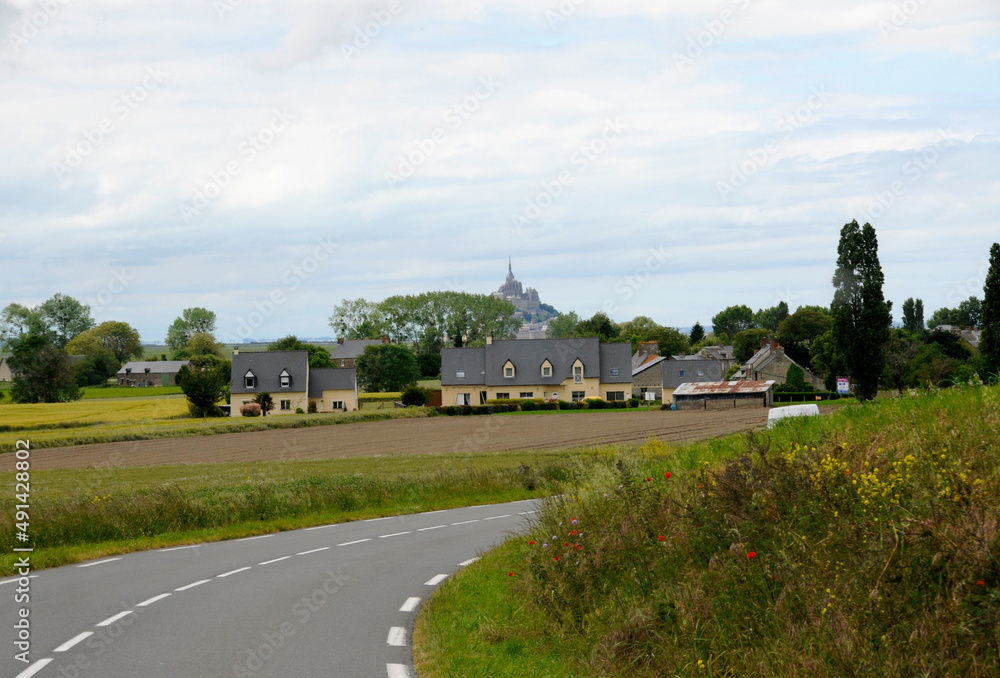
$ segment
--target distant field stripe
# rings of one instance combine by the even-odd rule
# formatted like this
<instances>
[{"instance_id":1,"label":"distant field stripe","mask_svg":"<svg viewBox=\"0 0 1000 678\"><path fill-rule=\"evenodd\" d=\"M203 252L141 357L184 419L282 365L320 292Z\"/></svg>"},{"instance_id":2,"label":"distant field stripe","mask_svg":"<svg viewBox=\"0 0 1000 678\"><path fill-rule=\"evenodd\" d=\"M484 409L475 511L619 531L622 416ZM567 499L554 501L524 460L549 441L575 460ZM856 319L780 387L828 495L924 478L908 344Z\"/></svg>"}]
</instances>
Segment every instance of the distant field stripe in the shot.
<instances>
[{"instance_id":1,"label":"distant field stripe","mask_svg":"<svg viewBox=\"0 0 1000 678\"><path fill-rule=\"evenodd\" d=\"M480 522L479 518L474 520L470 520L452 523L450 524L453 526L475 523Z\"/></svg>"},{"instance_id":2,"label":"distant field stripe","mask_svg":"<svg viewBox=\"0 0 1000 678\"><path fill-rule=\"evenodd\" d=\"M505 518L511 517L511 514L504 514L506 515L494 516L483 519L486 521Z\"/></svg>"},{"instance_id":3,"label":"distant field stripe","mask_svg":"<svg viewBox=\"0 0 1000 678\"><path fill-rule=\"evenodd\" d=\"M290 558L293 556L285 556L266 561L259 563L259 565L267 565L285 560Z\"/></svg>"},{"instance_id":4,"label":"distant field stripe","mask_svg":"<svg viewBox=\"0 0 1000 678\"><path fill-rule=\"evenodd\" d=\"M426 582L425 583L426 586L435 586L439 584L445 580L449 576L446 574L439 574L434 577Z\"/></svg>"},{"instance_id":5,"label":"distant field stripe","mask_svg":"<svg viewBox=\"0 0 1000 678\"><path fill-rule=\"evenodd\" d=\"M347 546L366 542L371 541L371 538L363 539L337 544L338 547L343 546Z\"/></svg>"},{"instance_id":6,"label":"distant field stripe","mask_svg":"<svg viewBox=\"0 0 1000 678\"><path fill-rule=\"evenodd\" d=\"M54 649L54 652L65 652L85 639L93 635L93 631L88 631L79 634L73 638L67 641Z\"/></svg>"},{"instance_id":7,"label":"distant field stripe","mask_svg":"<svg viewBox=\"0 0 1000 678\"><path fill-rule=\"evenodd\" d=\"M399 612L412 612L419 606L421 602L421 598L417 597L409 597L400 609Z\"/></svg>"},{"instance_id":8,"label":"distant field stripe","mask_svg":"<svg viewBox=\"0 0 1000 678\"><path fill-rule=\"evenodd\" d=\"M328 547L322 547L298 553L295 555L301 556L328 550L332 547L326 546Z\"/></svg>"},{"instance_id":9,"label":"distant field stripe","mask_svg":"<svg viewBox=\"0 0 1000 678\"><path fill-rule=\"evenodd\" d=\"M211 580L200 580L182 587L174 589L177 592L181 592L209 582Z\"/></svg>"},{"instance_id":10,"label":"distant field stripe","mask_svg":"<svg viewBox=\"0 0 1000 678\"><path fill-rule=\"evenodd\" d=\"M222 574L215 576L218 578L223 578L228 577L235 574L249 570L252 567L247 566L240 568Z\"/></svg>"},{"instance_id":11,"label":"distant field stripe","mask_svg":"<svg viewBox=\"0 0 1000 678\"><path fill-rule=\"evenodd\" d=\"M438 525L437 526L427 527L425 528L421 528L417 530L418 532L423 531L427 531L444 528L448 526L444 525Z\"/></svg>"},{"instance_id":12,"label":"distant field stripe","mask_svg":"<svg viewBox=\"0 0 1000 678\"><path fill-rule=\"evenodd\" d=\"M406 630L402 627L391 627L387 638L387 642L390 646L397 647L406 647Z\"/></svg>"},{"instance_id":13,"label":"distant field stripe","mask_svg":"<svg viewBox=\"0 0 1000 678\"><path fill-rule=\"evenodd\" d=\"M85 568L121 560L121 557L115 557L88 563L80 564L76 566L79 568Z\"/></svg>"},{"instance_id":14,"label":"distant field stripe","mask_svg":"<svg viewBox=\"0 0 1000 678\"><path fill-rule=\"evenodd\" d=\"M104 627L109 626L120 619L121 619L128 615L133 614L133 610L126 610L115 615L95 625L95 626L100 627Z\"/></svg>"},{"instance_id":15,"label":"distant field stripe","mask_svg":"<svg viewBox=\"0 0 1000 678\"><path fill-rule=\"evenodd\" d=\"M15 678L29 678L34 675L48 664L52 662L53 658L45 658L40 660L39 660L17 675ZM406 674L401 674L405 676Z\"/></svg>"},{"instance_id":16,"label":"distant field stripe","mask_svg":"<svg viewBox=\"0 0 1000 678\"><path fill-rule=\"evenodd\" d=\"M164 593L148 599L142 602L137 604L136 607L144 607L163 599L172 595L171 593Z\"/></svg>"},{"instance_id":17,"label":"distant field stripe","mask_svg":"<svg viewBox=\"0 0 1000 678\"><path fill-rule=\"evenodd\" d=\"M388 538L398 536L406 535L411 533L411 531L403 531L405 532L400 532L384 535L379 536L380 539Z\"/></svg>"}]
</instances>

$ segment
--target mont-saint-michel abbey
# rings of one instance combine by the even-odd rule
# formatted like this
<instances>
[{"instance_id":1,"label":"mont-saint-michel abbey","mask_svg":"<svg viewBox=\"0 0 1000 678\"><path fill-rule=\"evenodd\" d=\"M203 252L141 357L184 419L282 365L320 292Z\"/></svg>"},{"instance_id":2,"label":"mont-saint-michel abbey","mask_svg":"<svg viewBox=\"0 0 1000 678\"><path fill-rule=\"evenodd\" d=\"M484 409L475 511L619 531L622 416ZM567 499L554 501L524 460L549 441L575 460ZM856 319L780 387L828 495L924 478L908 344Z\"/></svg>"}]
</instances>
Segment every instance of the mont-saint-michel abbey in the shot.
<instances>
[{"instance_id":1,"label":"mont-saint-michel abbey","mask_svg":"<svg viewBox=\"0 0 1000 678\"><path fill-rule=\"evenodd\" d=\"M516 312L515 317L522 318L523 324L517 335L517 339L536 339L545 338L549 320L560 314L551 306L540 302L539 295L536 289L529 287L525 289L520 281L515 278L512 269L512 260L508 261L508 273L505 281L492 296L509 301L514 305Z\"/></svg>"}]
</instances>

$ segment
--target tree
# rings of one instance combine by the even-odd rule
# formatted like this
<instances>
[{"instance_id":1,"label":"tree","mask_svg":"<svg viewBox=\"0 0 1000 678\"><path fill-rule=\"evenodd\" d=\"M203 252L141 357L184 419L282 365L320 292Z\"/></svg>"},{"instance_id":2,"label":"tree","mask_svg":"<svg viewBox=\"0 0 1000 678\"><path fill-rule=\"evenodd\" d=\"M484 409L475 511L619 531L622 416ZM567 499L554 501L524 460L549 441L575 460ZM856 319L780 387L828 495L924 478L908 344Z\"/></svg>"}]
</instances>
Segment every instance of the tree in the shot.
<instances>
[{"instance_id":1,"label":"tree","mask_svg":"<svg viewBox=\"0 0 1000 678\"><path fill-rule=\"evenodd\" d=\"M956 319L959 327L980 327L981 321L982 303L976 296L971 296L970 298L960 303L957 310L958 314Z\"/></svg>"},{"instance_id":2,"label":"tree","mask_svg":"<svg viewBox=\"0 0 1000 678\"><path fill-rule=\"evenodd\" d=\"M68 342L81 333L95 326L95 322L90 315L90 307L81 303L72 297L56 293L52 298L40 305L36 311L43 324L55 332L55 342L58 347L65 347Z\"/></svg>"},{"instance_id":3,"label":"tree","mask_svg":"<svg viewBox=\"0 0 1000 678\"><path fill-rule=\"evenodd\" d=\"M617 324L613 321L603 312L598 311L589 319L580 322L574 329L573 337L596 337L602 342L607 342L612 341L618 338L620 334L620 330Z\"/></svg>"},{"instance_id":4,"label":"tree","mask_svg":"<svg viewBox=\"0 0 1000 678\"><path fill-rule=\"evenodd\" d=\"M886 351L890 336L891 312L883 294L884 277L878 257L878 243L874 228L868 222L862 228L856 220L843 227L838 248L837 269L832 279L835 290L832 306L834 321L833 332L838 351L843 355L858 398L863 401L874 398L878 391L879 379L886 365Z\"/></svg>"},{"instance_id":5,"label":"tree","mask_svg":"<svg viewBox=\"0 0 1000 678\"><path fill-rule=\"evenodd\" d=\"M129 360L135 358L140 358L144 353L140 338L139 332L127 323L116 321L107 321L78 335L66 345L66 350L71 355L90 355L93 351L93 346L100 346L109 351L118 363L116 369Z\"/></svg>"},{"instance_id":6,"label":"tree","mask_svg":"<svg viewBox=\"0 0 1000 678\"><path fill-rule=\"evenodd\" d=\"M572 311L561 315L549 321L548 329L546 333L546 338L555 339L569 338L573 336L573 332L580 321L578 314Z\"/></svg>"},{"instance_id":7,"label":"tree","mask_svg":"<svg viewBox=\"0 0 1000 678\"><path fill-rule=\"evenodd\" d=\"M705 337L705 332L703 327L697 320L696 323L692 326L689 338L691 344L694 345L700 343Z\"/></svg>"},{"instance_id":8,"label":"tree","mask_svg":"<svg viewBox=\"0 0 1000 678\"><path fill-rule=\"evenodd\" d=\"M182 366L176 378L176 382L188 399L191 415L198 417L211 417L223 415L217 403L223 399L230 386L231 363L210 354L191 358L189 364Z\"/></svg>"},{"instance_id":9,"label":"tree","mask_svg":"<svg viewBox=\"0 0 1000 678\"><path fill-rule=\"evenodd\" d=\"M385 323L377 303L361 298L354 300L343 299L340 306L335 306L333 314L329 319L330 326L336 331L338 335L350 340L371 339L384 335Z\"/></svg>"},{"instance_id":10,"label":"tree","mask_svg":"<svg viewBox=\"0 0 1000 678\"><path fill-rule=\"evenodd\" d=\"M18 339L29 333L34 325L37 331L41 332L41 321L37 314L31 309L18 303L11 303L0 312L0 345L6 345L9 341Z\"/></svg>"},{"instance_id":11,"label":"tree","mask_svg":"<svg viewBox=\"0 0 1000 678\"><path fill-rule=\"evenodd\" d=\"M79 399L83 395L77 386L73 369L68 354L54 343L52 339L45 334L29 334L10 343L11 353L9 360L14 375L11 390L12 401L16 403L46 403L65 402Z\"/></svg>"},{"instance_id":12,"label":"tree","mask_svg":"<svg viewBox=\"0 0 1000 678\"><path fill-rule=\"evenodd\" d=\"M780 301L776 306L766 309L760 309L754 316L754 323L757 327L769 330L772 332L777 332L779 326L789 315L789 309L788 304L784 301Z\"/></svg>"},{"instance_id":13,"label":"tree","mask_svg":"<svg viewBox=\"0 0 1000 678\"><path fill-rule=\"evenodd\" d=\"M262 416L265 417L274 409L274 400L270 393L266 392L261 392L254 396L253 402L259 406Z\"/></svg>"},{"instance_id":14,"label":"tree","mask_svg":"<svg viewBox=\"0 0 1000 678\"><path fill-rule=\"evenodd\" d=\"M734 339L733 345L734 349L734 356L739 364L747 362L761 347L761 340L774 335L769 329L749 329L738 333Z\"/></svg>"},{"instance_id":15,"label":"tree","mask_svg":"<svg viewBox=\"0 0 1000 678\"><path fill-rule=\"evenodd\" d=\"M781 322L777 330L778 336L782 344L799 343L809 345L817 337L828 331L833 326L833 319L827 311L806 307L801 307L794 313Z\"/></svg>"},{"instance_id":16,"label":"tree","mask_svg":"<svg viewBox=\"0 0 1000 678\"><path fill-rule=\"evenodd\" d=\"M192 307L183 310L180 316L174 320L168 329L166 343L172 351L177 352L185 348L192 335L203 332L213 334L216 329L216 313L200 307Z\"/></svg>"},{"instance_id":17,"label":"tree","mask_svg":"<svg viewBox=\"0 0 1000 678\"><path fill-rule=\"evenodd\" d=\"M399 391L416 383L420 376L416 358L409 348L395 344L381 344L383 345L367 346L361 355L356 358L357 378L359 387L366 392L388 392Z\"/></svg>"},{"instance_id":18,"label":"tree","mask_svg":"<svg viewBox=\"0 0 1000 678\"><path fill-rule=\"evenodd\" d=\"M922 299L915 299L911 297L902 303L903 323L903 328L912 333L919 332L924 330L924 309Z\"/></svg>"},{"instance_id":19,"label":"tree","mask_svg":"<svg viewBox=\"0 0 1000 678\"><path fill-rule=\"evenodd\" d=\"M405 406L410 407L416 406L419 407L426 406L431 402L432 394L431 390L418 386L410 386L404 390L401 396L401 401Z\"/></svg>"},{"instance_id":20,"label":"tree","mask_svg":"<svg viewBox=\"0 0 1000 678\"><path fill-rule=\"evenodd\" d=\"M804 376L804 372L801 367L794 364L789 366L786 375L786 384L794 388L796 392L802 392L806 390L806 386Z\"/></svg>"},{"instance_id":21,"label":"tree","mask_svg":"<svg viewBox=\"0 0 1000 678\"><path fill-rule=\"evenodd\" d=\"M308 352L309 367L313 368L330 368L335 367L330 354L326 348L318 345L303 342L294 335L289 335L268 345L267 351L299 351L304 350Z\"/></svg>"},{"instance_id":22,"label":"tree","mask_svg":"<svg viewBox=\"0 0 1000 678\"><path fill-rule=\"evenodd\" d=\"M823 375L827 390L834 390L837 376L845 376L847 370L845 358L839 351L834 336L832 328L825 333L815 338L809 347L810 363L817 374Z\"/></svg>"},{"instance_id":23,"label":"tree","mask_svg":"<svg viewBox=\"0 0 1000 678\"><path fill-rule=\"evenodd\" d=\"M83 359L72 363L75 382L78 386L96 386L106 384L108 380L116 375L120 365L112 353L101 345L84 355Z\"/></svg>"},{"instance_id":24,"label":"tree","mask_svg":"<svg viewBox=\"0 0 1000 678\"><path fill-rule=\"evenodd\" d=\"M216 341L213 334L206 332L198 332L190 336L186 344L186 348L190 356L195 356L210 355L222 358L224 354L222 344Z\"/></svg>"},{"instance_id":25,"label":"tree","mask_svg":"<svg viewBox=\"0 0 1000 678\"><path fill-rule=\"evenodd\" d=\"M981 314L981 338L979 348L986 377L996 377L1000 371L1000 244L994 243L990 250L990 265L984 287L984 297Z\"/></svg>"},{"instance_id":26,"label":"tree","mask_svg":"<svg viewBox=\"0 0 1000 678\"><path fill-rule=\"evenodd\" d=\"M717 336L723 334L731 338L735 337L738 333L755 327L754 320L754 314L751 308L744 305L731 306L722 311L712 318L713 331Z\"/></svg>"}]
</instances>

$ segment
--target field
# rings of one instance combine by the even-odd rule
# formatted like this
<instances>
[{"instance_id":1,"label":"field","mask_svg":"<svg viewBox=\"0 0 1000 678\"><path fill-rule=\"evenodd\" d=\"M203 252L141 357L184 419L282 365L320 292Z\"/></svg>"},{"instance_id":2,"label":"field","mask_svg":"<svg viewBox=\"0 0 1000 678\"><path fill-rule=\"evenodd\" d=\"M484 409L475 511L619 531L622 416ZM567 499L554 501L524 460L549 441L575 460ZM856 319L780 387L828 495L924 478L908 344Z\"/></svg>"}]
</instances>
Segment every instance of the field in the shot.
<instances>
[{"instance_id":1,"label":"field","mask_svg":"<svg viewBox=\"0 0 1000 678\"><path fill-rule=\"evenodd\" d=\"M651 436L673 443L715 437L766 424L767 410L761 409L716 412L622 411L575 412L566 417L540 415L418 418L376 422L347 423L332 427L324 426L195 437L122 442L36 450L32 456L32 470L42 470L114 466L120 467L233 462L253 462L469 452L493 452L530 449L541 450L640 442ZM13 455L0 455L0 471L13 469ZM19 438L33 438L25 432ZM289 418L269 417L271 421Z\"/></svg>"}]
</instances>

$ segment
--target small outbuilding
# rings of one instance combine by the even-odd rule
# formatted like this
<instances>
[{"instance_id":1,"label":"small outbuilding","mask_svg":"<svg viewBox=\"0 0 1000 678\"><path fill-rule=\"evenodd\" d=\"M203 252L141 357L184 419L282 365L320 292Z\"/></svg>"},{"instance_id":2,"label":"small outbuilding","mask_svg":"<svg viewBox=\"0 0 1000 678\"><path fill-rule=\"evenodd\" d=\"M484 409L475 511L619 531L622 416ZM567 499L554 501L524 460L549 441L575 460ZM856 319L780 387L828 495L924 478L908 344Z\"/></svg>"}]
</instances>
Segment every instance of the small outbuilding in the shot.
<instances>
[{"instance_id":1,"label":"small outbuilding","mask_svg":"<svg viewBox=\"0 0 1000 678\"><path fill-rule=\"evenodd\" d=\"M774 381L732 381L722 382L683 383L673 393L674 402L678 410L715 410L769 407L773 402L773 391Z\"/></svg>"},{"instance_id":2,"label":"small outbuilding","mask_svg":"<svg viewBox=\"0 0 1000 678\"><path fill-rule=\"evenodd\" d=\"M176 378L182 366L189 364L189 361L131 361L122 366L117 373L117 381L119 386L138 386L142 387L155 386L171 386L176 385Z\"/></svg>"}]
</instances>

